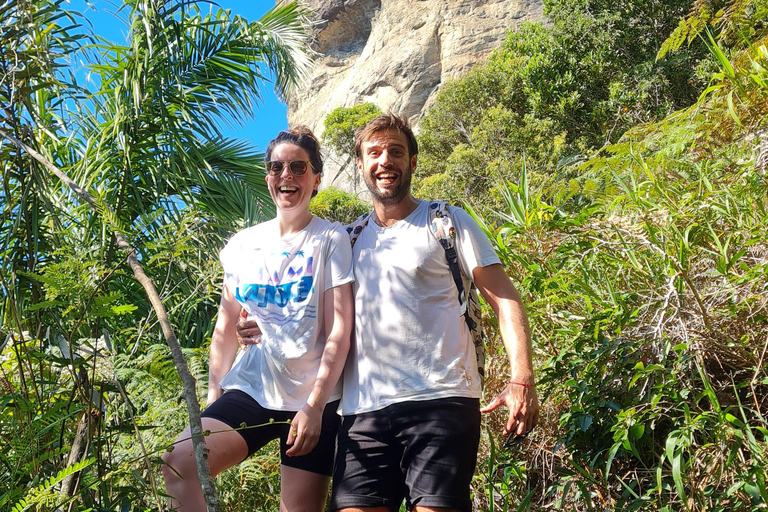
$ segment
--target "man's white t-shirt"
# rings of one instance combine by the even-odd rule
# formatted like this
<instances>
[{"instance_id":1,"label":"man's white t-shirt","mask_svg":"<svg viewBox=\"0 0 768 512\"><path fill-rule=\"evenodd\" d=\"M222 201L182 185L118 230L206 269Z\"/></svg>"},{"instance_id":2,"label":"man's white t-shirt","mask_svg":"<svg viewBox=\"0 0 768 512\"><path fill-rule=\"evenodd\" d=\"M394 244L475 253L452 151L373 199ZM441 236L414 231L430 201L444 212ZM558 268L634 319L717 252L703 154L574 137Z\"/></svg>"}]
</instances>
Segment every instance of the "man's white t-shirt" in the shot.
<instances>
[{"instance_id":1,"label":"man's white t-shirt","mask_svg":"<svg viewBox=\"0 0 768 512\"><path fill-rule=\"evenodd\" d=\"M458 290L451 274L443 248L431 231L429 202L423 200L408 217L389 227L381 227L371 220L361 232L353 248L355 275L355 336L344 373L344 390L340 410L343 416L378 410L398 402L453 397L480 397L482 392L478 373L475 349L458 300ZM451 208L451 218L457 233L456 246L463 272L470 277L475 268L500 263L496 253L479 226L460 208Z\"/></svg>"},{"instance_id":2,"label":"man's white t-shirt","mask_svg":"<svg viewBox=\"0 0 768 512\"><path fill-rule=\"evenodd\" d=\"M247 393L265 408L292 411L300 410L310 393L317 375L326 337L323 321L323 297L325 290L353 281L351 250L348 236L340 224L313 217L307 227L291 237L280 238L275 220L268 221L241 231L234 235L219 255L226 275L224 282L250 316L255 317L262 331L261 344L252 345L239 353L231 369L221 381L223 389L238 389ZM328 401L337 400L342 393L339 381Z\"/></svg>"}]
</instances>

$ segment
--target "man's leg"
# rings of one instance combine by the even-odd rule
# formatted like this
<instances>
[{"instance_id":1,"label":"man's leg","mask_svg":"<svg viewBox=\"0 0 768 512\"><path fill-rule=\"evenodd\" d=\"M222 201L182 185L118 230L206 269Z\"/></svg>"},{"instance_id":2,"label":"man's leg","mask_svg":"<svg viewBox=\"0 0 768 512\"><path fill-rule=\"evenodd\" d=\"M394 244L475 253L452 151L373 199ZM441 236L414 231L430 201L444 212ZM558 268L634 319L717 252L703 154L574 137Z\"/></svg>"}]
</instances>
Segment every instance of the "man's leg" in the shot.
<instances>
[{"instance_id":1,"label":"man's leg","mask_svg":"<svg viewBox=\"0 0 768 512\"><path fill-rule=\"evenodd\" d=\"M469 512L472 508L470 496L470 484L475 470L480 434L479 399L453 397L441 399L396 404L396 410L393 416L393 430L404 451L399 467L405 476L407 506L411 509L422 512L455 510Z\"/></svg>"},{"instance_id":2,"label":"man's leg","mask_svg":"<svg viewBox=\"0 0 768 512\"><path fill-rule=\"evenodd\" d=\"M381 410L357 415L344 417L338 436L338 445L332 483L333 487L331 509L346 512L360 511L371 512L397 512L404 497L404 476L399 469L399 463L401 456L401 448L396 442L389 427L391 423L389 407Z\"/></svg>"},{"instance_id":3,"label":"man's leg","mask_svg":"<svg viewBox=\"0 0 768 512\"><path fill-rule=\"evenodd\" d=\"M206 507L200 483L198 478L189 427L179 437L180 442L174 445L174 449L170 452L166 452L162 457L166 464L162 468L167 494L175 499L168 500L170 509L186 512L206 512ZM209 430L214 433L204 439L209 450L208 459L211 472L214 476L244 460L248 454L248 446L242 436L228 425L216 419L202 417L202 430Z\"/></svg>"}]
</instances>

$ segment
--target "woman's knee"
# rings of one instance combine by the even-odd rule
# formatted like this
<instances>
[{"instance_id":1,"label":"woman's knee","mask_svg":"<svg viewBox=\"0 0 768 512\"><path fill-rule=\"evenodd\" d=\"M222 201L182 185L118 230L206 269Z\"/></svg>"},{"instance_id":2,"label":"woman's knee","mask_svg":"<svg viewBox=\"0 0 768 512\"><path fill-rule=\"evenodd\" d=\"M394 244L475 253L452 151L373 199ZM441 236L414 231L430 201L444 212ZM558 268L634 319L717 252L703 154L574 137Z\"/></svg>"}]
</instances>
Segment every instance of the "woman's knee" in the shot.
<instances>
[{"instance_id":1,"label":"woman's knee","mask_svg":"<svg viewBox=\"0 0 768 512\"><path fill-rule=\"evenodd\" d=\"M196 468L194 456L191 445L187 446L189 443L183 442L173 446L172 450L166 452L161 456L164 463L162 467L163 477L167 485L170 482L175 482L179 480L185 480L189 477L196 477Z\"/></svg>"},{"instance_id":2,"label":"woman's knee","mask_svg":"<svg viewBox=\"0 0 768 512\"><path fill-rule=\"evenodd\" d=\"M205 417L201 420L203 429L214 433L203 438L208 450L208 460L210 472L214 476L244 460L248 455L248 446L241 435L222 422ZM162 457L164 462L163 473L166 479L190 478L197 479L197 469L193 445L188 428L178 439L172 450L165 452Z\"/></svg>"}]
</instances>

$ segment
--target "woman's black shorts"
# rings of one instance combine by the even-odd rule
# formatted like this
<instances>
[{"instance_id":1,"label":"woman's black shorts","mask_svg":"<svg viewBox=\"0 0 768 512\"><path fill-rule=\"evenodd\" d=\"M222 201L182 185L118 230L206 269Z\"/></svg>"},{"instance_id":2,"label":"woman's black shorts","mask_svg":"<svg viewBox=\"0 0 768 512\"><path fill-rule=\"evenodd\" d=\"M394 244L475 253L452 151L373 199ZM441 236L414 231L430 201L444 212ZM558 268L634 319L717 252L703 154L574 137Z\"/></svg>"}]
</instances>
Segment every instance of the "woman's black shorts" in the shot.
<instances>
[{"instance_id":1,"label":"woman's black shorts","mask_svg":"<svg viewBox=\"0 0 768 512\"><path fill-rule=\"evenodd\" d=\"M218 399L207 407L201 416L216 419L237 430L247 443L249 457L273 439L280 438L281 464L286 466L328 476L332 474L337 434L341 419L336 412L340 401L329 402L326 406L323 414L321 434L317 444L311 452L305 455L290 457L286 455L289 426L285 421L291 421L297 411L278 411L264 408L249 395L239 390L228 390ZM251 428L241 428L242 423Z\"/></svg>"}]
</instances>

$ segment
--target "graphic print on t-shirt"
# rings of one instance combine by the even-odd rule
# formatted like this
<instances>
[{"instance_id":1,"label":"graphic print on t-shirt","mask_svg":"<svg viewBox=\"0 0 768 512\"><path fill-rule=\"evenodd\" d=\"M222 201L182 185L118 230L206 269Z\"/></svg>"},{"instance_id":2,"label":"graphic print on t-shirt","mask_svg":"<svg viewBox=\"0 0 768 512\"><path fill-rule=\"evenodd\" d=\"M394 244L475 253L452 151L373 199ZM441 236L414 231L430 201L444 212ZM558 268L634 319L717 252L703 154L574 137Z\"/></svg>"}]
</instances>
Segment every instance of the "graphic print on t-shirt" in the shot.
<instances>
[{"instance_id":1,"label":"graphic print on t-shirt","mask_svg":"<svg viewBox=\"0 0 768 512\"><path fill-rule=\"evenodd\" d=\"M262 319L275 325L282 325L300 316L316 318L316 306L303 304L312 290L314 282L313 255L307 256L305 251L295 250L289 251L259 251L251 263L250 270L242 273L235 291L235 297L243 305L249 314L257 314Z\"/></svg>"}]
</instances>

